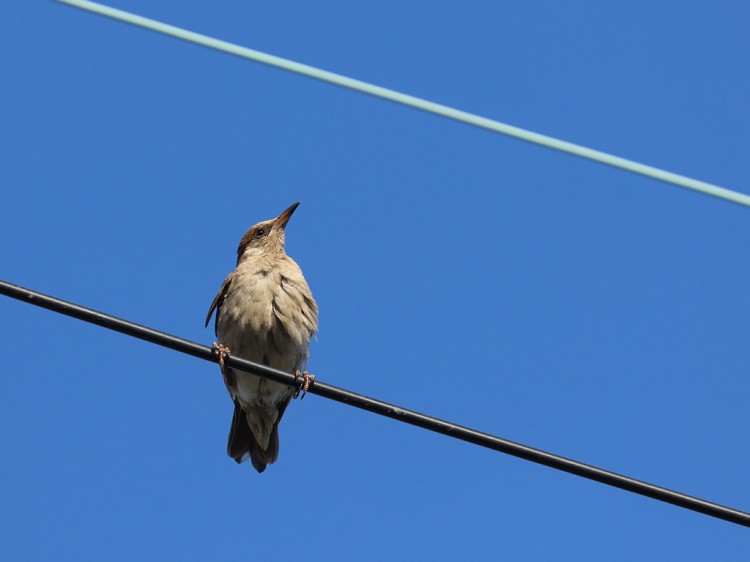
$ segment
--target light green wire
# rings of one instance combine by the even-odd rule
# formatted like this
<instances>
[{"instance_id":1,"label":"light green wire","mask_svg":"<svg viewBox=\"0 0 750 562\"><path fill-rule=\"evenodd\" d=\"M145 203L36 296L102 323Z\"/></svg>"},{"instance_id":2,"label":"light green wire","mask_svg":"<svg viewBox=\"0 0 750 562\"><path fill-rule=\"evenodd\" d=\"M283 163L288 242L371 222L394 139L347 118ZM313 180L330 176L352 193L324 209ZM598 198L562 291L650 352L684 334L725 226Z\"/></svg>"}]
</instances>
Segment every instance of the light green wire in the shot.
<instances>
[{"instance_id":1,"label":"light green wire","mask_svg":"<svg viewBox=\"0 0 750 562\"><path fill-rule=\"evenodd\" d=\"M223 41L130 13L85 0L56 0L82 9L221 51L293 72L415 108L567 153L711 195L750 207L750 196L711 184L623 158L513 126L433 102L306 65Z\"/></svg>"}]
</instances>

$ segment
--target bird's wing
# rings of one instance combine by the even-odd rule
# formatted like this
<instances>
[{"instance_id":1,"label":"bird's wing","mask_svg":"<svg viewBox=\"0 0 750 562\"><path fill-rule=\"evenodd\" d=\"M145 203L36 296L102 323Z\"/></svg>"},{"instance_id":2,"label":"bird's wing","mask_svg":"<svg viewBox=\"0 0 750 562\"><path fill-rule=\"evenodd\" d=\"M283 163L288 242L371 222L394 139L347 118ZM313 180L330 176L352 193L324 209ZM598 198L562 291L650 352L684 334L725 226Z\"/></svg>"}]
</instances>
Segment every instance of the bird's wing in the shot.
<instances>
[{"instance_id":1,"label":"bird's wing","mask_svg":"<svg viewBox=\"0 0 750 562\"><path fill-rule=\"evenodd\" d=\"M234 275L234 271L227 276L215 297L210 307L206 318L205 325L207 327L213 313L216 309L216 321L218 324L218 317L222 305L224 301Z\"/></svg>"}]
</instances>

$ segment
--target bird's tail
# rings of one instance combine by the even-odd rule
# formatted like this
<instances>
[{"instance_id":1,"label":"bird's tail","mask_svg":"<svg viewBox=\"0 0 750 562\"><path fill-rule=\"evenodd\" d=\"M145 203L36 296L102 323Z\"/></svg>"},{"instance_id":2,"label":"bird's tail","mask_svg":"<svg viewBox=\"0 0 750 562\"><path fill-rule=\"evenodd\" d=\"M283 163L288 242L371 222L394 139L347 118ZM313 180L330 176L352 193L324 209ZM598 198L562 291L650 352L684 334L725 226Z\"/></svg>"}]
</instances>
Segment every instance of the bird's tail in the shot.
<instances>
[{"instance_id":1,"label":"bird's tail","mask_svg":"<svg viewBox=\"0 0 750 562\"><path fill-rule=\"evenodd\" d=\"M249 458L253 466L259 473L263 472L268 464L272 464L277 460L279 450L278 427L284 408L267 412L261 408L254 408L248 415L236 400L235 407L227 447L228 455L238 463L242 463Z\"/></svg>"}]
</instances>

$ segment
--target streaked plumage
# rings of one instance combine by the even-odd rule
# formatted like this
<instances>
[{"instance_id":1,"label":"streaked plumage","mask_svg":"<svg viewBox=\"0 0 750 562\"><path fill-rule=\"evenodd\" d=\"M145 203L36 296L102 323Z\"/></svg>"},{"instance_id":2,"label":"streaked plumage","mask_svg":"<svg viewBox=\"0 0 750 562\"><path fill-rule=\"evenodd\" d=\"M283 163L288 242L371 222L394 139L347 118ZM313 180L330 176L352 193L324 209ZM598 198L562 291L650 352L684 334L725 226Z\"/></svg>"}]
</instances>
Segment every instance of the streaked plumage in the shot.
<instances>
[{"instance_id":1,"label":"streaked plumage","mask_svg":"<svg viewBox=\"0 0 750 562\"><path fill-rule=\"evenodd\" d=\"M237 267L224 281L209 310L206 325L216 310L216 333L219 343L231 350L232 355L288 372L304 371L307 362L310 341L317 328L318 309L300 268L284 251L286 224L299 203L295 203L275 219L256 224L247 231L239 244ZM225 368L224 380L235 405L227 453L239 463L249 459L259 473L278 459L278 425L294 393L294 389L244 372Z\"/></svg>"}]
</instances>

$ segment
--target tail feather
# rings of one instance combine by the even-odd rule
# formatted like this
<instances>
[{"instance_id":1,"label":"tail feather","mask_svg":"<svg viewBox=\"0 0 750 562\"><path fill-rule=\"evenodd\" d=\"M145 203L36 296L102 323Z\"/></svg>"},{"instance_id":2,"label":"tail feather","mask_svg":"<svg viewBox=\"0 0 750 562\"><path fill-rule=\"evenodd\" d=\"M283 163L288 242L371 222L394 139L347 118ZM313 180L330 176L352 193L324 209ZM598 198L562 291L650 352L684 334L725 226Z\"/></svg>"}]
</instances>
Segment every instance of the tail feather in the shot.
<instances>
[{"instance_id":1,"label":"tail feather","mask_svg":"<svg viewBox=\"0 0 750 562\"><path fill-rule=\"evenodd\" d=\"M279 449L278 424L288 402L283 404L271 429L266 449L262 447L250 427L246 413L236 400L235 407L229 435L227 450L229 456L239 463L250 459L253 466L259 473L263 472L268 464L272 464L277 460Z\"/></svg>"},{"instance_id":2,"label":"tail feather","mask_svg":"<svg viewBox=\"0 0 750 562\"><path fill-rule=\"evenodd\" d=\"M227 449L227 454L238 463L246 461L250 456L250 444L252 440L252 434L246 420L244 412L238 402L234 401L235 406L229 434Z\"/></svg>"},{"instance_id":3,"label":"tail feather","mask_svg":"<svg viewBox=\"0 0 750 562\"><path fill-rule=\"evenodd\" d=\"M269 439L269 444L267 449L263 450L255 439L251 431L252 443L249 451L251 463L259 473L263 472L268 464L272 464L277 460L279 451L278 428L278 423L273 428L272 433Z\"/></svg>"},{"instance_id":4,"label":"tail feather","mask_svg":"<svg viewBox=\"0 0 750 562\"><path fill-rule=\"evenodd\" d=\"M261 449L265 450L270 447L271 435L274 429L277 425L278 413L278 409L274 406L254 406L245 410L246 418L247 423L256 441L259 445Z\"/></svg>"}]
</instances>

